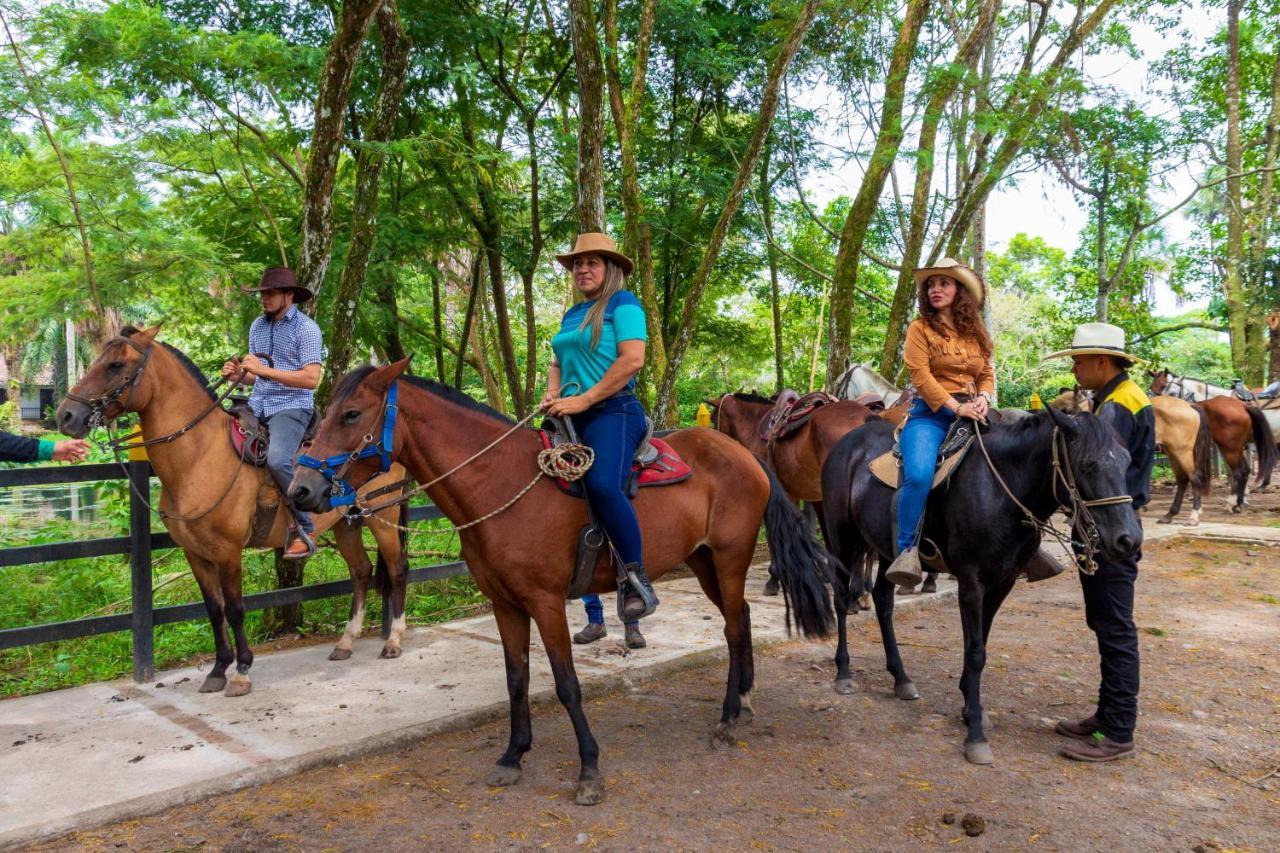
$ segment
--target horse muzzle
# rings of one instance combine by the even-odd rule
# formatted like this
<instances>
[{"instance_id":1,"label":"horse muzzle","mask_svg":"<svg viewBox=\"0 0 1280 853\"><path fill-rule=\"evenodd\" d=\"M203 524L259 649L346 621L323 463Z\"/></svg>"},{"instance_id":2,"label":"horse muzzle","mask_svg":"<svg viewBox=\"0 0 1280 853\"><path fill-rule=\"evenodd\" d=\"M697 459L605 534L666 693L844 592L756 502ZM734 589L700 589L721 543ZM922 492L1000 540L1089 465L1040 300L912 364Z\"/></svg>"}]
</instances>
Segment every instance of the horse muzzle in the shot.
<instances>
[{"instance_id":1,"label":"horse muzzle","mask_svg":"<svg viewBox=\"0 0 1280 853\"><path fill-rule=\"evenodd\" d=\"M1131 517L1113 534L1102 537L1102 551L1107 558L1113 560L1125 560L1133 557L1139 552L1143 543L1144 534L1136 513L1131 508L1125 507L1125 512Z\"/></svg>"},{"instance_id":2,"label":"horse muzzle","mask_svg":"<svg viewBox=\"0 0 1280 853\"><path fill-rule=\"evenodd\" d=\"M330 488L328 482L320 472L310 469L298 468L288 490L288 497L295 506L308 512L323 512L332 508L329 499Z\"/></svg>"},{"instance_id":3,"label":"horse muzzle","mask_svg":"<svg viewBox=\"0 0 1280 853\"><path fill-rule=\"evenodd\" d=\"M80 402L69 400L64 400L55 414L55 421L60 432L73 438L83 438L88 434L92 426L92 411L90 407Z\"/></svg>"}]
</instances>

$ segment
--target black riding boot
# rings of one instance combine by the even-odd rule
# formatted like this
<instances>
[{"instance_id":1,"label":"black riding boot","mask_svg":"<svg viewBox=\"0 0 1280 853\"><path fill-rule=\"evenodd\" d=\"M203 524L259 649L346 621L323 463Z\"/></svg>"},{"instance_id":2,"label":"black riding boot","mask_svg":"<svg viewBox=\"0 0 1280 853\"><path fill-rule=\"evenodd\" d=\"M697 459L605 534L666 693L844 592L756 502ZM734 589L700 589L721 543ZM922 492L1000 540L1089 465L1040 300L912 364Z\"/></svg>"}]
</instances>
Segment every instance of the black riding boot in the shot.
<instances>
[{"instance_id":1,"label":"black riding boot","mask_svg":"<svg viewBox=\"0 0 1280 853\"><path fill-rule=\"evenodd\" d=\"M619 615L623 622L631 622L652 615L659 602L642 564L636 563L628 563L623 568L627 579L620 585L619 596Z\"/></svg>"}]
</instances>

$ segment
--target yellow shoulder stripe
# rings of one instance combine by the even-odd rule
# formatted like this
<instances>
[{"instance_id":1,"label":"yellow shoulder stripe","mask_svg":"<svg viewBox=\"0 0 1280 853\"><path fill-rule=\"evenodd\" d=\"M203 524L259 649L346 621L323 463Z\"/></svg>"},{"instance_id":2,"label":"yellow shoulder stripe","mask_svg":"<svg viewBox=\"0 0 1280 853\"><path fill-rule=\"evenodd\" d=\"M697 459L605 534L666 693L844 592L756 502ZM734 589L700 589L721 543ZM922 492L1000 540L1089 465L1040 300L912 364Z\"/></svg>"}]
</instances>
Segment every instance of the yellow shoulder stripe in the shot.
<instances>
[{"instance_id":1,"label":"yellow shoulder stripe","mask_svg":"<svg viewBox=\"0 0 1280 853\"><path fill-rule=\"evenodd\" d=\"M1150 401L1147 395L1133 380L1129 379L1121 383L1107 399L1107 403L1115 403L1135 414L1150 405Z\"/></svg>"}]
</instances>

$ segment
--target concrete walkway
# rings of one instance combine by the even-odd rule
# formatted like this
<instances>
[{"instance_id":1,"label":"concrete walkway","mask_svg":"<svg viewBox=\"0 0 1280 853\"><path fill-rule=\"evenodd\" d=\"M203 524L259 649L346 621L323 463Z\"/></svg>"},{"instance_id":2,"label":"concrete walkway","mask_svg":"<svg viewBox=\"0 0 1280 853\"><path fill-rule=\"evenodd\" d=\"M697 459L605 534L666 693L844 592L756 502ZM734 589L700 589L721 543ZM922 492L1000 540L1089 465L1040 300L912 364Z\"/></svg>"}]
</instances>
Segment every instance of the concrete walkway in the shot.
<instances>
[{"instance_id":1,"label":"concrete walkway","mask_svg":"<svg viewBox=\"0 0 1280 853\"><path fill-rule=\"evenodd\" d=\"M126 679L0 702L0 846L8 846L139 815L298 772L305 768L392 747L441 731L463 728L508 714L505 679L495 622L488 615L412 630L399 660L379 660L380 638L359 640L349 662L328 661L331 643L260 656L254 666L255 692L241 699L196 693L205 673L194 667L161 673L155 684L139 686ZM713 658L725 658L721 618L690 577L661 584L662 610L644 625L650 647L636 652L624 649L611 598L605 601L611 636L593 645L575 648L575 660L585 693L594 694ZM1148 542L1184 536L1280 546L1280 528L1207 523L1194 527L1146 523ZM748 583L756 647L784 640L782 601L759 595L765 572L759 565ZM535 632L531 662L534 702L555 703L552 678ZM944 577L939 594L898 598L898 608L919 607L955 596L954 582ZM579 602L567 605L571 625L579 627L584 620Z\"/></svg>"},{"instance_id":2,"label":"concrete walkway","mask_svg":"<svg viewBox=\"0 0 1280 853\"><path fill-rule=\"evenodd\" d=\"M502 654L494 619L487 615L411 630L399 660L379 660L380 638L358 640L350 661L329 662L330 643L259 656L253 668L254 692L240 699L196 692L205 674L199 667L162 672L153 685L136 685L130 680L102 683L0 702L0 848L147 813L295 773L305 768L408 743L437 732L468 727L509 713ZM661 609L643 625L649 648L632 652L624 647L611 596L605 598L609 637L588 647L575 647L575 663L585 694L592 695L709 659L726 658L721 618L690 576L660 584ZM759 647L785 639L783 600L761 596L765 567L757 566L748 582L755 646ZM534 703L556 702L550 668L534 630L531 671ZM946 577L935 595L900 597L898 607L916 607L955 596L954 583ZM580 602L567 605L571 627L585 622Z\"/></svg>"}]
</instances>

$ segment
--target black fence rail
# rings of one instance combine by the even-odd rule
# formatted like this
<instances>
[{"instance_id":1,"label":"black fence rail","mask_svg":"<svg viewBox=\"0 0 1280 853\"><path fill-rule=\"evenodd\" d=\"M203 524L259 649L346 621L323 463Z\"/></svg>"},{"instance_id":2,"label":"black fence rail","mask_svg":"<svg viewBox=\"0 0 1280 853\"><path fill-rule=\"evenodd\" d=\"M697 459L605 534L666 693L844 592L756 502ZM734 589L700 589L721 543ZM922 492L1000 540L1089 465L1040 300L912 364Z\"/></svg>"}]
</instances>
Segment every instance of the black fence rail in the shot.
<instances>
[{"instance_id":1,"label":"black fence rail","mask_svg":"<svg viewBox=\"0 0 1280 853\"><path fill-rule=\"evenodd\" d=\"M154 608L152 580L152 552L177 547L169 535L151 531L150 462L134 460L125 464L95 464L70 467L43 467L0 470L0 488L49 485L126 479L130 485L129 535L123 536L5 548L0 548L0 568L73 559L129 554L131 571L131 612L0 630L0 650L123 631L132 632L133 679L138 683L154 681L154 627L162 625L207 619L205 605L198 602ZM259 610L352 594L351 579L347 579L254 593L243 597L246 610ZM407 583L417 583L468 574L464 563L457 561L410 569ZM442 513L434 506L410 507L407 514L409 522L439 519ZM384 619L384 634L390 623ZM384 597L383 612L388 612Z\"/></svg>"}]
</instances>

